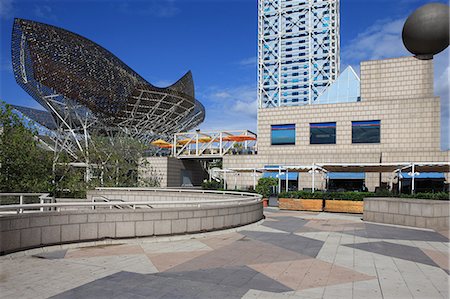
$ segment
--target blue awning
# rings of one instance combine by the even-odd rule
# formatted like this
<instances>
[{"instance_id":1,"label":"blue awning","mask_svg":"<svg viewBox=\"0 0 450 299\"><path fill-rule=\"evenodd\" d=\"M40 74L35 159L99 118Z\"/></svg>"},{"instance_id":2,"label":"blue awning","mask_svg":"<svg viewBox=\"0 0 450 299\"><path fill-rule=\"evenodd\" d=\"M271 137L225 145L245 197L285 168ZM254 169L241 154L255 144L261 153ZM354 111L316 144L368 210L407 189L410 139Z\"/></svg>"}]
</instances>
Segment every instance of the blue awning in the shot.
<instances>
[{"instance_id":1,"label":"blue awning","mask_svg":"<svg viewBox=\"0 0 450 299\"><path fill-rule=\"evenodd\" d=\"M262 177L265 178L274 178L278 179L279 173L275 172L264 172ZM299 175L298 172L288 172L288 180L298 180ZM286 175L285 173L281 173L280 178L282 180L286 180Z\"/></svg>"},{"instance_id":2,"label":"blue awning","mask_svg":"<svg viewBox=\"0 0 450 299\"><path fill-rule=\"evenodd\" d=\"M445 177L444 173L434 172L422 172L415 176L415 179L445 179ZM401 172L401 177L404 179L411 179L411 176L407 173L405 172Z\"/></svg>"},{"instance_id":3,"label":"blue awning","mask_svg":"<svg viewBox=\"0 0 450 299\"><path fill-rule=\"evenodd\" d=\"M329 172L328 174L328 178L331 179L365 179L365 173L363 172Z\"/></svg>"}]
</instances>

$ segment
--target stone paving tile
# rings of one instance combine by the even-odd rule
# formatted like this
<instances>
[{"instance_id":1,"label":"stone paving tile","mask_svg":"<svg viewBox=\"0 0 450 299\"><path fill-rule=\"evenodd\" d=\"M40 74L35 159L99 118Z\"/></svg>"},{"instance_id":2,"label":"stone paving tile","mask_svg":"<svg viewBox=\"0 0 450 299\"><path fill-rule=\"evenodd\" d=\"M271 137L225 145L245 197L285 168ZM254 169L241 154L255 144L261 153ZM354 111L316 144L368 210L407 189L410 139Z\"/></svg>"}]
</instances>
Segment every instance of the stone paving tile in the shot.
<instances>
[{"instance_id":1,"label":"stone paving tile","mask_svg":"<svg viewBox=\"0 0 450 299\"><path fill-rule=\"evenodd\" d=\"M79 248L69 247L65 255L56 248L28 253L39 255L43 254L40 258L22 255L0 257L0 298L46 298L57 295L58 298L300 298L449 298L448 256L450 248L445 233L362 222L360 216L338 214L267 210L264 225L257 225L238 232L200 235L193 239L174 240L164 239L150 242L133 240L122 240L111 246L95 246Z\"/></svg>"},{"instance_id":2,"label":"stone paving tile","mask_svg":"<svg viewBox=\"0 0 450 299\"><path fill-rule=\"evenodd\" d=\"M260 263L261 261L270 262L304 259L309 258L308 256L284 249L274 245L246 238L244 238L229 245L224 246L206 254L200 256L180 265L174 267L168 270L169 271L179 272L184 271L191 271L201 269L216 268L232 266L240 266Z\"/></svg>"},{"instance_id":3,"label":"stone paving tile","mask_svg":"<svg viewBox=\"0 0 450 299\"><path fill-rule=\"evenodd\" d=\"M300 229L309 221L293 217L287 216L285 217L279 217L277 222L265 222L261 225L265 226L279 230L286 232L295 232Z\"/></svg>"},{"instance_id":4,"label":"stone paving tile","mask_svg":"<svg viewBox=\"0 0 450 299\"><path fill-rule=\"evenodd\" d=\"M239 288L256 289L273 292L282 292L291 291L290 288L273 279L246 266L236 266L232 267L228 267L207 269L203 269L195 271L175 272L166 272L157 274L157 276L167 277L188 280L218 284L224 286L229 286Z\"/></svg>"},{"instance_id":5,"label":"stone paving tile","mask_svg":"<svg viewBox=\"0 0 450 299\"><path fill-rule=\"evenodd\" d=\"M146 255L155 266L159 272L162 272L191 260L197 257L205 254L209 252L209 251L204 250L202 251L176 252L162 253L150 253Z\"/></svg>"},{"instance_id":6,"label":"stone paving tile","mask_svg":"<svg viewBox=\"0 0 450 299\"><path fill-rule=\"evenodd\" d=\"M142 249L147 253L157 253L178 252L198 251L203 250L211 250L211 248L200 240L194 239L189 239L191 240L171 241L164 242L144 243L141 244Z\"/></svg>"},{"instance_id":7,"label":"stone paving tile","mask_svg":"<svg viewBox=\"0 0 450 299\"><path fill-rule=\"evenodd\" d=\"M382 241L383 242L370 242L364 243L350 244L344 245L346 246L379 254L387 256L411 261L425 264L438 267L438 265L419 248L391 243Z\"/></svg>"},{"instance_id":8,"label":"stone paving tile","mask_svg":"<svg viewBox=\"0 0 450 299\"><path fill-rule=\"evenodd\" d=\"M305 237L293 234L281 234L277 233L261 232L241 231L240 233L250 238L263 242L270 244L292 251L296 252L300 254L305 255L312 257L316 257L318 253L322 247L324 242L318 240Z\"/></svg>"},{"instance_id":9,"label":"stone paving tile","mask_svg":"<svg viewBox=\"0 0 450 299\"><path fill-rule=\"evenodd\" d=\"M46 259L61 259L65 257L68 250L59 250L57 251L45 252L33 255L33 257L41 258Z\"/></svg>"},{"instance_id":10,"label":"stone paving tile","mask_svg":"<svg viewBox=\"0 0 450 299\"><path fill-rule=\"evenodd\" d=\"M125 254L129 255L130 254L143 254L144 252L139 245L128 245L101 245L88 247L84 247L77 249L70 249L66 254L65 258L78 258L83 257L104 256L111 256Z\"/></svg>"},{"instance_id":11,"label":"stone paving tile","mask_svg":"<svg viewBox=\"0 0 450 299\"><path fill-rule=\"evenodd\" d=\"M323 286L339 284L356 281L374 279L375 277L356 272L352 270L315 259L308 259L304 260L264 264L249 265L254 269L274 279L295 290L298 290Z\"/></svg>"},{"instance_id":12,"label":"stone paving tile","mask_svg":"<svg viewBox=\"0 0 450 299\"><path fill-rule=\"evenodd\" d=\"M450 269L449 265L450 261L448 251L447 253L439 251L427 249L420 249L429 257L442 269L448 274L450 275L449 271Z\"/></svg>"},{"instance_id":13,"label":"stone paving tile","mask_svg":"<svg viewBox=\"0 0 450 299\"><path fill-rule=\"evenodd\" d=\"M443 242L447 242L450 240L442 235L433 231L415 229L403 228L385 225L381 225L369 223L365 223L365 229L350 231L344 231L344 233L351 234L367 238L388 239L410 240L427 241Z\"/></svg>"}]
</instances>

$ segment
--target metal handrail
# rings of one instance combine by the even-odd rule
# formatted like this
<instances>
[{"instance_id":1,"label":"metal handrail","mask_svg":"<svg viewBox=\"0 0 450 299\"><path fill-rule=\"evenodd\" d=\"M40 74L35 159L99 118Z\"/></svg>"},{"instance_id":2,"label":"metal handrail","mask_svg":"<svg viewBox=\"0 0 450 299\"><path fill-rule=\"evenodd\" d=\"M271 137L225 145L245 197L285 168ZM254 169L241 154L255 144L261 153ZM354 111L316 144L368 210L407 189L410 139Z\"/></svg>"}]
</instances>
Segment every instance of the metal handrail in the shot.
<instances>
[{"instance_id":1,"label":"metal handrail","mask_svg":"<svg viewBox=\"0 0 450 299\"><path fill-rule=\"evenodd\" d=\"M94 190L102 191L103 190L111 190L134 191L145 191L162 192L195 193L199 193L203 194L207 193L212 194L227 194L231 195L252 196L259 196L259 195L255 193L235 191L208 190L186 189L175 189L169 188L165 189L159 188L135 187L129 188L130 187L99 187Z\"/></svg>"},{"instance_id":2,"label":"metal handrail","mask_svg":"<svg viewBox=\"0 0 450 299\"><path fill-rule=\"evenodd\" d=\"M44 204L44 200L47 199L53 200L51 199L54 199L48 196L51 194L47 193L0 193L0 197L3 196L18 196L19 198L19 205L23 206L24 204L24 197L35 196L39 196L39 198L40 204ZM22 213L23 212L23 208L22 208L18 210L18 213ZM14 206L12 205L0 205L0 207L5 206ZM43 211L43 207L42 208L41 206L40 211Z\"/></svg>"},{"instance_id":3,"label":"metal handrail","mask_svg":"<svg viewBox=\"0 0 450 299\"><path fill-rule=\"evenodd\" d=\"M19 213L25 209L41 208L41 212L45 208L52 208L75 207L108 207L112 208L114 206L128 206L157 205L181 205L190 206L195 205L200 208L203 205L223 203L237 202L238 205L240 205L244 202L259 202L263 199L259 194L250 198L240 199L231 199L209 200L183 201L138 201L126 202L114 201L106 202L64 203L42 203L38 204L6 205L0 205L0 211L16 211Z\"/></svg>"}]
</instances>

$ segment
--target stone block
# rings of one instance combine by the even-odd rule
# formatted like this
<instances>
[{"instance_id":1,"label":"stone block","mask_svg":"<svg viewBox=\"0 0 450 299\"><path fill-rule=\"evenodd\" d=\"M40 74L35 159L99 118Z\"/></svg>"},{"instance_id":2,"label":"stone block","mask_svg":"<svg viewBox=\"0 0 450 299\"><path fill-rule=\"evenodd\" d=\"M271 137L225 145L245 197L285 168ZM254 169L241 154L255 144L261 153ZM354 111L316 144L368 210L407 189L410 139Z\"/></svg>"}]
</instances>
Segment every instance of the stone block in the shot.
<instances>
[{"instance_id":1,"label":"stone block","mask_svg":"<svg viewBox=\"0 0 450 299\"><path fill-rule=\"evenodd\" d=\"M50 217L46 216L42 216L44 217L30 217L29 221L30 227L34 227L47 226L50 224Z\"/></svg>"},{"instance_id":2,"label":"stone block","mask_svg":"<svg viewBox=\"0 0 450 299\"><path fill-rule=\"evenodd\" d=\"M421 204L421 215L426 217L430 217L434 216L434 209L433 205L429 204Z\"/></svg>"},{"instance_id":3,"label":"stone block","mask_svg":"<svg viewBox=\"0 0 450 299\"><path fill-rule=\"evenodd\" d=\"M103 213L96 213L94 214L88 214L88 222L104 222L105 220L105 214Z\"/></svg>"},{"instance_id":4,"label":"stone block","mask_svg":"<svg viewBox=\"0 0 450 299\"><path fill-rule=\"evenodd\" d=\"M389 207L388 202L383 200L379 200L378 203L378 207L379 207L378 211L386 213L389 212Z\"/></svg>"},{"instance_id":5,"label":"stone block","mask_svg":"<svg viewBox=\"0 0 450 299\"><path fill-rule=\"evenodd\" d=\"M116 237L115 228L115 223L113 222L106 222L102 223L98 223L98 238L114 238Z\"/></svg>"},{"instance_id":6,"label":"stone block","mask_svg":"<svg viewBox=\"0 0 450 299\"><path fill-rule=\"evenodd\" d=\"M191 218L187 219L187 231L190 232L197 232L201 230L201 219L199 218Z\"/></svg>"},{"instance_id":7,"label":"stone block","mask_svg":"<svg viewBox=\"0 0 450 299\"><path fill-rule=\"evenodd\" d=\"M416 218L415 216L411 216L405 215L405 225L408 226L415 226L415 218Z\"/></svg>"},{"instance_id":8,"label":"stone block","mask_svg":"<svg viewBox=\"0 0 450 299\"><path fill-rule=\"evenodd\" d=\"M79 224L70 224L66 225L62 225L61 228L61 242L79 241L80 239L80 228Z\"/></svg>"},{"instance_id":9,"label":"stone block","mask_svg":"<svg viewBox=\"0 0 450 299\"><path fill-rule=\"evenodd\" d=\"M123 213L108 213L106 214L105 215L105 221L108 222L110 221L115 222L119 222L123 221Z\"/></svg>"},{"instance_id":10,"label":"stone block","mask_svg":"<svg viewBox=\"0 0 450 299\"><path fill-rule=\"evenodd\" d=\"M233 225L233 215L225 215L224 218L224 227L232 227Z\"/></svg>"},{"instance_id":11,"label":"stone block","mask_svg":"<svg viewBox=\"0 0 450 299\"><path fill-rule=\"evenodd\" d=\"M409 215L410 211L410 204L405 202L401 202L400 204L399 202L399 214L405 215Z\"/></svg>"},{"instance_id":12,"label":"stone block","mask_svg":"<svg viewBox=\"0 0 450 299\"><path fill-rule=\"evenodd\" d=\"M179 218L193 218L194 216L194 211L180 211L179 214Z\"/></svg>"},{"instance_id":13,"label":"stone block","mask_svg":"<svg viewBox=\"0 0 450 299\"><path fill-rule=\"evenodd\" d=\"M42 244L55 244L61 242L61 228L59 225L43 227L41 227L41 236Z\"/></svg>"},{"instance_id":14,"label":"stone block","mask_svg":"<svg viewBox=\"0 0 450 299\"><path fill-rule=\"evenodd\" d=\"M142 220L160 220L162 217L161 212L149 211L147 212L146 210L143 215L144 219Z\"/></svg>"},{"instance_id":15,"label":"stone block","mask_svg":"<svg viewBox=\"0 0 450 299\"><path fill-rule=\"evenodd\" d=\"M83 223L81 224L80 225L80 240L90 240L97 239L98 237L98 223Z\"/></svg>"},{"instance_id":16,"label":"stone block","mask_svg":"<svg viewBox=\"0 0 450 299\"><path fill-rule=\"evenodd\" d=\"M69 220L68 215L61 215L57 216L50 216L50 225L57 225L68 224L69 222Z\"/></svg>"},{"instance_id":17,"label":"stone block","mask_svg":"<svg viewBox=\"0 0 450 299\"><path fill-rule=\"evenodd\" d=\"M406 225L405 215L395 215L394 218L395 223L394 221L394 223L400 225Z\"/></svg>"},{"instance_id":18,"label":"stone block","mask_svg":"<svg viewBox=\"0 0 450 299\"><path fill-rule=\"evenodd\" d=\"M237 226L241 225L241 219L240 214L234 214L232 215L233 217L233 226Z\"/></svg>"},{"instance_id":19,"label":"stone block","mask_svg":"<svg viewBox=\"0 0 450 299\"><path fill-rule=\"evenodd\" d=\"M152 221L137 221L136 224L136 236L150 236L154 234L154 222Z\"/></svg>"},{"instance_id":20,"label":"stone block","mask_svg":"<svg viewBox=\"0 0 450 299\"><path fill-rule=\"evenodd\" d=\"M139 212L132 211L134 212L130 212L123 214L123 221L142 221L143 219L143 213Z\"/></svg>"},{"instance_id":21,"label":"stone block","mask_svg":"<svg viewBox=\"0 0 450 299\"><path fill-rule=\"evenodd\" d=\"M219 215L219 209L208 209L207 212L207 217L210 217Z\"/></svg>"},{"instance_id":22,"label":"stone block","mask_svg":"<svg viewBox=\"0 0 450 299\"><path fill-rule=\"evenodd\" d=\"M0 231L7 231L11 229L10 226L10 220L4 219L6 220L0 220Z\"/></svg>"},{"instance_id":23,"label":"stone block","mask_svg":"<svg viewBox=\"0 0 450 299\"><path fill-rule=\"evenodd\" d=\"M389 203L388 201L388 212L391 214L398 214L399 212L399 202L394 202L390 201Z\"/></svg>"},{"instance_id":24,"label":"stone block","mask_svg":"<svg viewBox=\"0 0 450 299\"><path fill-rule=\"evenodd\" d=\"M384 213L383 218L384 223L386 223L393 224L394 222L394 215L389 213Z\"/></svg>"},{"instance_id":25,"label":"stone block","mask_svg":"<svg viewBox=\"0 0 450 299\"><path fill-rule=\"evenodd\" d=\"M165 219L178 219L178 211L172 211L170 212L162 212L162 217L163 221Z\"/></svg>"},{"instance_id":26,"label":"stone block","mask_svg":"<svg viewBox=\"0 0 450 299\"><path fill-rule=\"evenodd\" d=\"M205 218L201 218L201 230L212 230L214 227L214 217L203 217Z\"/></svg>"},{"instance_id":27,"label":"stone block","mask_svg":"<svg viewBox=\"0 0 450 299\"><path fill-rule=\"evenodd\" d=\"M155 235L164 235L171 234L172 230L171 223L172 225L172 221L170 220L156 220L158 221L154 221L154 231Z\"/></svg>"},{"instance_id":28,"label":"stone block","mask_svg":"<svg viewBox=\"0 0 450 299\"><path fill-rule=\"evenodd\" d=\"M10 224L10 228L11 230L27 228L29 227L29 218L27 217L19 217L21 218L11 219Z\"/></svg>"},{"instance_id":29,"label":"stone block","mask_svg":"<svg viewBox=\"0 0 450 299\"><path fill-rule=\"evenodd\" d=\"M228 215L229 213L229 209L227 208L221 208L219 210L219 214L217 214L221 216L225 215Z\"/></svg>"},{"instance_id":30,"label":"stone block","mask_svg":"<svg viewBox=\"0 0 450 299\"><path fill-rule=\"evenodd\" d=\"M249 213L245 212L246 213L241 213L240 216L240 221L241 225L248 224L249 222Z\"/></svg>"},{"instance_id":31,"label":"stone block","mask_svg":"<svg viewBox=\"0 0 450 299\"><path fill-rule=\"evenodd\" d=\"M422 228L426 227L426 217L423 217L417 216L415 220L415 226L418 227L424 227Z\"/></svg>"},{"instance_id":32,"label":"stone block","mask_svg":"<svg viewBox=\"0 0 450 299\"><path fill-rule=\"evenodd\" d=\"M382 223L384 220L384 218L383 213L378 212L374 212L374 216L373 221L376 222Z\"/></svg>"},{"instance_id":33,"label":"stone block","mask_svg":"<svg viewBox=\"0 0 450 299\"><path fill-rule=\"evenodd\" d=\"M187 230L187 219L174 219L176 220L172 220L172 233L174 234L181 233L185 233Z\"/></svg>"},{"instance_id":34,"label":"stone block","mask_svg":"<svg viewBox=\"0 0 450 299\"><path fill-rule=\"evenodd\" d=\"M14 230L10 231L6 231L1 233L0 236L0 252L11 251L17 249L21 247L21 234L20 230Z\"/></svg>"},{"instance_id":35,"label":"stone block","mask_svg":"<svg viewBox=\"0 0 450 299\"><path fill-rule=\"evenodd\" d=\"M86 223L87 221L87 214L84 214L80 215L69 215L69 223Z\"/></svg>"},{"instance_id":36,"label":"stone block","mask_svg":"<svg viewBox=\"0 0 450 299\"><path fill-rule=\"evenodd\" d=\"M194 216L192 217L206 217L207 215L207 211L205 210L196 210L198 211L194 211Z\"/></svg>"},{"instance_id":37,"label":"stone block","mask_svg":"<svg viewBox=\"0 0 450 299\"><path fill-rule=\"evenodd\" d=\"M224 216L215 216L213 222L214 229L219 229L224 227Z\"/></svg>"},{"instance_id":38,"label":"stone block","mask_svg":"<svg viewBox=\"0 0 450 299\"><path fill-rule=\"evenodd\" d=\"M425 221L426 228L431 228L431 229L435 228L434 229L439 227L439 219L434 217L432 218L426 218Z\"/></svg>"},{"instance_id":39,"label":"stone block","mask_svg":"<svg viewBox=\"0 0 450 299\"><path fill-rule=\"evenodd\" d=\"M424 205L417 203L411 203L410 206L410 211L409 215L416 216L421 216L422 214L422 206Z\"/></svg>"},{"instance_id":40,"label":"stone block","mask_svg":"<svg viewBox=\"0 0 450 299\"><path fill-rule=\"evenodd\" d=\"M134 237L135 235L135 222L116 222L116 237L120 238L123 237Z\"/></svg>"}]
</instances>

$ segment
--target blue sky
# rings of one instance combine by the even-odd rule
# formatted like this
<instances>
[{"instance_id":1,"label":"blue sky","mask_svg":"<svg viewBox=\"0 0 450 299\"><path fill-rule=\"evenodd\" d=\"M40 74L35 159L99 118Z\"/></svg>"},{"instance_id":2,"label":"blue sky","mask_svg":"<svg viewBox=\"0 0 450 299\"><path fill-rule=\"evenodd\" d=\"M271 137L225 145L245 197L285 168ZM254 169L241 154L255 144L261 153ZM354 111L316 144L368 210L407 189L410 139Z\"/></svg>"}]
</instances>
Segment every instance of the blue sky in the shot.
<instances>
[{"instance_id":1,"label":"blue sky","mask_svg":"<svg viewBox=\"0 0 450 299\"><path fill-rule=\"evenodd\" d=\"M200 129L248 129L256 131L257 41L257 0L149 0L145 1L117 0L78 1L58 0L0 0L0 99L10 103L39 108L38 104L15 83L11 67L10 48L11 30L14 17L30 19L58 26L82 35L105 47L154 85L166 86L174 82L189 70L193 71L197 98L206 106L207 116ZM401 43L401 31L405 18L418 7L431 1L413 0L341 0L340 6L341 20L341 70L351 64L359 73L359 61L409 55ZM444 142L448 148L448 121L450 112L448 91L449 49L435 57L435 93L442 98L445 133L443 131Z\"/></svg>"}]
</instances>

